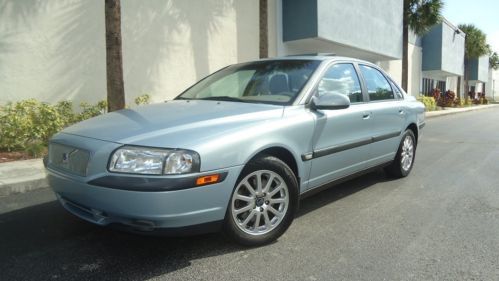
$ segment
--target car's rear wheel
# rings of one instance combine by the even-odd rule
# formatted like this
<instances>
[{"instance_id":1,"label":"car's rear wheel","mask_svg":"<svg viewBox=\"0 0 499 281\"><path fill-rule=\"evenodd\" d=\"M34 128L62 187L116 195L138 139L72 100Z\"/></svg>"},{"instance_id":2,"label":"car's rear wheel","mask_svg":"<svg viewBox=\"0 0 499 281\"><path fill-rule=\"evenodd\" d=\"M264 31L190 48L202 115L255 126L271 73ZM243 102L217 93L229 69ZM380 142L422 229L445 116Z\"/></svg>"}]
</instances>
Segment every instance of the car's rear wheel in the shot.
<instances>
[{"instance_id":1,"label":"car's rear wheel","mask_svg":"<svg viewBox=\"0 0 499 281\"><path fill-rule=\"evenodd\" d=\"M225 225L226 232L238 243L250 246L262 245L273 241L283 234L290 225L293 220L298 203L298 185L296 177L290 168L284 162L277 158L270 156L264 156L252 161L244 168L234 189L229 205L226 216Z\"/></svg>"},{"instance_id":2,"label":"car's rear wheel","mask_svg":"<svg viewBox=\"0 0 499 281\"><path fill-rule=\"evenodd\" d=\"M402 138L398 149L397 154L394 160L390 165L385 168L385 171L390 175L398 178L405 177L411 172L413 165L415 157L416 151L416 141L415 136L412 130L406 130Z\"/></svg>"}]
</instances>

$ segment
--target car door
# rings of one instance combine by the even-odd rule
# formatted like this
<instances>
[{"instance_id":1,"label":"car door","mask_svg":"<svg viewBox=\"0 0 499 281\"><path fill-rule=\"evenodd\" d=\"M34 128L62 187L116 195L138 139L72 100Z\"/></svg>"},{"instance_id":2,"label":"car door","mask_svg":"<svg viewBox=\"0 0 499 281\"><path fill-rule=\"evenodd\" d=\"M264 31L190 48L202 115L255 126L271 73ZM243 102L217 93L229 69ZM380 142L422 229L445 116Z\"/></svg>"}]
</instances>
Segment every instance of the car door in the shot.
<instances>
[{"instance_id":1,"label":"car door","mask_svg":"<svg viewBox=\"0 0 499 281\"><path fill-rule=\"evenodd\" d=\"M313 152L306 156L312 159L310 177L308 188L313 188L356 172L365 168L365 163L369 158L369 145L371 138L370 134L372 123L371 116L365 94L362 90L359 77L355 67L352 63L335 63L328 68L320 80L314 93L318 97L334 92L346 95L350 98L350 108L334 110L314 110L315 120L315 132L312 142Z\"/></svg>"},{"instance_id":2,"label":"car door","mask_svg":"<svg viewBox=\"0 0 499 281\"><path fill-rule=\"evenodd\" d=\"M382 71L373 66L360 64L359 68L365 84L369 97L369 110L372 114L373 130L373 137L371 146L370 157L367 166L375 166L393 160L398 148L406 114L406 110L402 106L400 101L401 95L399 89L394 89L391 81L385 75Z\"/></svg>"}]
</instances>

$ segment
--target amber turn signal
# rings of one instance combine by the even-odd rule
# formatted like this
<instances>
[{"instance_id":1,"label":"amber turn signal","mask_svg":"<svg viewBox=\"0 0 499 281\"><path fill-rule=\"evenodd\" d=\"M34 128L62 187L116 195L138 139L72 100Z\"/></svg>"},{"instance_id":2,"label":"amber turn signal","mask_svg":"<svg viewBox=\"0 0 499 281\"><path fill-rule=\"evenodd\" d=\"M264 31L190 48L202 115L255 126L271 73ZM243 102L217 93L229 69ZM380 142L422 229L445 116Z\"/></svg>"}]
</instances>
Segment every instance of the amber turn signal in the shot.
<instances>
[{"instance_id":1,"label":"amber turn signal","mask_svg":"<svg viewBox=\"0 0 499 281\"><path fill-rule=\"evenodd\" d=\"M211 184L216 183L218 182L220 178L220 174L212 174L214 175L210 175L202 176L197 178L196 183L197 186Z\"/></svg>"}]
</instances>

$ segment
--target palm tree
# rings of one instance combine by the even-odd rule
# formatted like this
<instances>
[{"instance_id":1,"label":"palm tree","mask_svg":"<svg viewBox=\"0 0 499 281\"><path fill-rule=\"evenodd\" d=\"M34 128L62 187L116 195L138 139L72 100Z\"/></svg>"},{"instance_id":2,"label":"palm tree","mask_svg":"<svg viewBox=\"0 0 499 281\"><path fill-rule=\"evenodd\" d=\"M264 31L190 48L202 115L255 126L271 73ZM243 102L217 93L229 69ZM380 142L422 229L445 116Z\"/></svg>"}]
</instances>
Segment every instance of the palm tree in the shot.
<instances>
[{"instance_id":1,"label":"palm tree","mask_svg":"<svg viewBox=\"0 0 499 281\"><path fill-rule=\"evenodd\" d=\"M260 0L259 3L259 46L260 58L267 58L268 56L268 5L267 0Z\"/></svg>"},{"instance_id":2,"label":"palm tree","mask_svg":"<svg viewBox=\"0 0 499 281\"><path fill-rule=\"evenodd\" d=\"M107 84L107 94L108 110L109 112L125 108L124 80L123 82L122 53L121 30L121 9L120 0L105 0L105 17L106 39L106 62Z\"/></svg>"},{"instance_id":3,"label":"palm tree","mask_svg":"<svg viewBox=\"0 0 499 281\"><path fill-rule=\"evenodd\" d=\"M489 67L494 70L498 70L499 68L499 54L498 56L497 52L492 52L492 50L489 54Z\"/></svg>"},{"instance_id":4,"label":"palm tree","mask_svg":"<svg viewBox=\"0 0 499 281\"><path fill-rule=\"evenodd\" d=\"M486 42L486 35L479 29L472 24L461 24L457 26L461 30L466 34L465 41L465 68L464 83L465 95L467 95L469 91L469 83L470 65L469 63L471 59L477 59L480 57L489 53L490 49Z\"/></svg>"},{"instance_id":5,"label":"palm tree","mask_svg":"<svg viewBox=\"0 0 499 281\"><path fill-rule=\"evenodd\" d=\"M425 34L431 27L441 21L441 13L443 6L443 0L404 0L404 4L403 8L404 12L403 17L403 47L402 70L402 86L405 91L407 91L408 85L408 47L409 29L413 30L416 35L421 36Z\"/></svg>"}]
</instances>

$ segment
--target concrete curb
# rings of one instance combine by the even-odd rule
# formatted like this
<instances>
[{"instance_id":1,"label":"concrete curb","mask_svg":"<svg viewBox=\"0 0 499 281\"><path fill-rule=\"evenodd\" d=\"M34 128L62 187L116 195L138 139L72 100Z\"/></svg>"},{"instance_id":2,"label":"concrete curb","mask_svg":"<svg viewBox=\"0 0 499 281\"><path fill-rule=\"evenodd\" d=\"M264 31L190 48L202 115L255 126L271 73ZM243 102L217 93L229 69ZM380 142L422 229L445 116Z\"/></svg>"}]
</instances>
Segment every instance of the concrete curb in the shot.
<instances>
[{"instance_id":1,"label":"concrete curb","mask_svg":"<svg viewBox=\"0 0 499 281\"><path fill-rule=\"evenodd\" d=\"M48 184L46 178L45 170L43 164L42 159L33 159L31 160L14 161L12 162L0 163L0 196L8 196L17 193L22 193L42 188L47 188Z\"/></svg>"},{"instance_id":2,"label":"concrete curb","mask_svg":"<svg viewBox=\"0 0 499 281\"><path fill-rule=\"evenodd\" d=\"M450 108L443 110L426 112L425 115L426 118L432 118L437 117L454 114L458 113L467 112L485 109L491 108L499 106L499 104L490 104L488 105L482 105L463 108Z\"/></svg>"}]
</instances>

